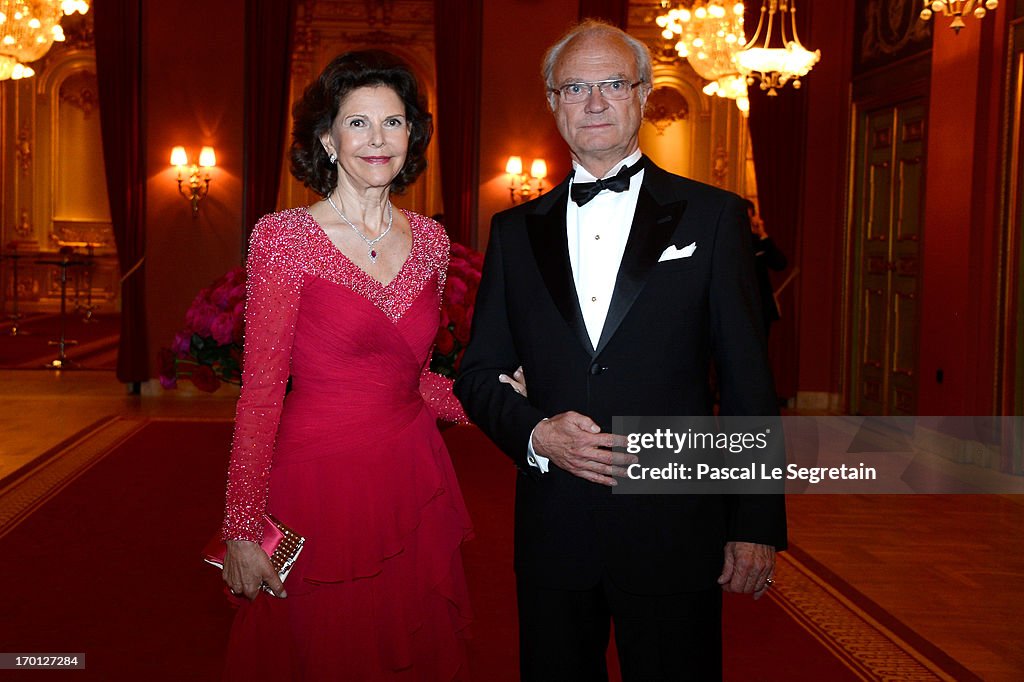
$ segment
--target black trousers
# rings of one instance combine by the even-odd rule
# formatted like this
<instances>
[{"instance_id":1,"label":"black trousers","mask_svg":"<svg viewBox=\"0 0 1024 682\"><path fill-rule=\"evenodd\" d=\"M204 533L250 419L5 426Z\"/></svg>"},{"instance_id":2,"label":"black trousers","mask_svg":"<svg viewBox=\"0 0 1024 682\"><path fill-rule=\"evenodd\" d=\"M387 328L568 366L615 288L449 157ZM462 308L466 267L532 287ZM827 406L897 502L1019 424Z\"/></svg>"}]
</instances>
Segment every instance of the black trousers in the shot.
<instances>
[{"instance_id":1,"label":"black trousers","mask_svg":"<svg viewBox=\"0 0 1024 682\"><path fill-rule=\"evenodd\" d=\"M614 622L615 639L623 682L645 682L720 681L722 677L721 624L722 596L720 587L716 585L706 590L665 595L639 595L627 593L606 578L590 589L581 591L554 590L522 579L517 580L520 642L520 668L522 682L607 682L606 657L611 622Z\"/></svg>"}]
</instances>

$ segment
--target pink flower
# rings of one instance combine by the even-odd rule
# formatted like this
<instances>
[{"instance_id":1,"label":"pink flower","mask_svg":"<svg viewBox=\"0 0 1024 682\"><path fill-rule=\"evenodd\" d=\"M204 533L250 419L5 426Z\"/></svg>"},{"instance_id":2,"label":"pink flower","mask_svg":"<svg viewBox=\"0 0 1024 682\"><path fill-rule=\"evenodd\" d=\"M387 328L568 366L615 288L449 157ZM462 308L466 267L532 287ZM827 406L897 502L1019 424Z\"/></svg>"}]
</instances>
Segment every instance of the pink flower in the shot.
<instances>
[{"instance_id":1,"label":"pink flower","mask_svg":"<svg viewBox=\"0 0 1024 682\"><path fill-rule=\"evenodd\" d=\"M192 331L186 328L176 334L171 349L175 356L181 358L185 358L190 354Z\"/></svg>"},{"instance_id":2,"label":"pink flower","mask_svg":"<svg viewBox=\"0 0 1024 682\"><path fill-rule=\"evenodd\" d=\"M464 302L466 293L468 289L467 284L463 281L456 278L449 278L447 281L444 294L444 300L449 303L460 303Z\"/></svg>"},{"instance_id":3,"label":"pink flower","mask_svg":"<svg viewBox=\"0 0 1024 682\"><path fill-rule=\"evenodd\" d=\"M210 327L211 334L216 342L221 345L226 345L232 343L234 332L234 322L233 315L228 312L224 312L215 317Z\"/></svg>"},{"instance_id":4,"label":"pink flower","mask_svg":"<svg viewBox=\"0 0 1024 682\"><path fill-rule=\"evenodd\" d=\"M232 283L226 282L214 289L211 293L211 300L216 306L222 310L228 309L232 292L235 287Z\"/></svg>"},{"instance_id":5,"label":"pink flower","mask_svg":"<svg viewBox=\"0 0 1024 682\"><path fill-rule=\"evenodd\" d=\"M169 349L165 348L161 348L158 354L159 376L161 384L165 389L169 389L176 388L176 360L173 352Z\"/></svg>"},{"instance_id":6,"label":"pink flower","mask_svg":"<svg viewBox=\"0 0 1024 682\"><path fill-rule=\"evenodd\" d=\"M223 280L231 284L244 284L245 280L245 271L243 267L237 266L227 272L223 277Z\"/></svg>"},{"instance_id":7,"label":"pink flower","mask_svg":"<svg viewBox=\"0 0 1024 682\"><path fill-rule=\"evenodd\" d=\"M229 291L228 304L225 309L231 309L239 303L244 301L245 295L245 288L244 284L237 284Z\"/></svg>"},{"instance_id":8,"label":"pink flower","mask_svg":"<svg viewBox=\"0 0 1024 682\"><path fill-rule=\"evenodd\" d=\"M170 348L163 351L170 358L160 357L164 366L160 376L161 384L169 388L176 387L178 358L196 368L180 375L190 378L200 390L215 391L221 382L238 383L244 332L245 268L235 267L198 292L186 312L186 326L177 333ZM198 350L194 352L192 340L198 337Z\"/></svg>"},{"instance_id":9,"label":"pink flower","mask_svg":"<svg viewBox=\"0 0 1024 682\"><path fill-rule=\"evenodd\" d=\"M466 279L471 276L473 272L473 268L467 261L459 260L457 261L453 260L449 266L448 277L451 278L455 276L460 279Z\"/></svg>"},{"instance_id":10,"label":"pink flower","mask_svg":"<svg viewBox=\"0 0 1024 682\"><path fill-rule=\"evenodd\" d=\"M210 336L212 323L220 311L213 305L204 301L193 305L189 310L186 316L186 324L201 336Z\"/></svg>"}]
</instances>

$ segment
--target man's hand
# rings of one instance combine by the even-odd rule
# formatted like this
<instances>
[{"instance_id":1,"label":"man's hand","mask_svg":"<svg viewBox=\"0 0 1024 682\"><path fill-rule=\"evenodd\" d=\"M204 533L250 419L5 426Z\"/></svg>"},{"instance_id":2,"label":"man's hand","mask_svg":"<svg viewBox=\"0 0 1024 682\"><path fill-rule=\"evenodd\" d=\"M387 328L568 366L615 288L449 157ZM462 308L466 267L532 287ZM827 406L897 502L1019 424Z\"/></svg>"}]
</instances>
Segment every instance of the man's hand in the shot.
<instances>
[{"instance_id":1,"label":"man's hand","mask_svg":"<svg viewBox=\"0 0 1024 682\"><path fill-rule=\"evenodd\" d=\"M755 215L750 218L751 229L752 233L756 235L761 239L764 239L768 237L764 225L763 221L759 216Z\"/></svg>"},{"instance_id":2,"label":"man's hand","mask_svg":"<svg viewBox=\"0 0 1024 682\"><path fill-rule=\"evenodd\" d=\"M717 581L725 592L753 594L756 601L769 589L775 566L775 548L771 546L744 542L730 542L726 544L723 570Z\"/></svg>"},{"instance_id":3,"label":"man's hand","mask_svg":"<svg viewBox=\"0 0 1024 682\"><path fill-rule=\"evenodd\" d=\"M234 595L243 595L251 601L256 597L264 581L276 597L283 598L287 597L283 584L273 567L269 557L263 549L254 542L229 540L225 543L227 547L222 575L224 581Z\"/></svg>"},{"instance_id":4,"label":"man's hand","mask_svg":"<svg viewBox=\"0 0 1024 682\"><path fill-rule=\"evenodd\" d=\"M613 477L626 475L625 467L638 461L636 456L610 451L612 447L623 447L627 444L624 436L601 432L599 427L590 417L570 411L555 416L538 424L533 433L533 446L536 453L548 458L556 465L572 474L592 482L610 486L618 485Z\"/></svg>"}]
</instances>

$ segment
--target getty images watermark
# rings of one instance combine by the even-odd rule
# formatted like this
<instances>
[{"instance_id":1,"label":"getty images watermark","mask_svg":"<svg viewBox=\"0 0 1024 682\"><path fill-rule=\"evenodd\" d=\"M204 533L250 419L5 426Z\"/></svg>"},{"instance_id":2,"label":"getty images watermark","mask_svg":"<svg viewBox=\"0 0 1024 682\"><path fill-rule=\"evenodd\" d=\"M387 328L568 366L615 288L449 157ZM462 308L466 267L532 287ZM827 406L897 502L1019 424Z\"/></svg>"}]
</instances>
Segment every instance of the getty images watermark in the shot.
<instances>
[{"instance_id":1,"label":"getty images watermark","mask_svg":"<svg viewBox=\"0 0 1024 682\"><path fill-rule=\"evenodd\" d=\"M918 493L939 494L1024 493L1024 417L647 417L614 417L613 432L627 436L627 444L622 450L638 457L614 489L614 494L909 494Z\"/></svg>"}]
</instances>

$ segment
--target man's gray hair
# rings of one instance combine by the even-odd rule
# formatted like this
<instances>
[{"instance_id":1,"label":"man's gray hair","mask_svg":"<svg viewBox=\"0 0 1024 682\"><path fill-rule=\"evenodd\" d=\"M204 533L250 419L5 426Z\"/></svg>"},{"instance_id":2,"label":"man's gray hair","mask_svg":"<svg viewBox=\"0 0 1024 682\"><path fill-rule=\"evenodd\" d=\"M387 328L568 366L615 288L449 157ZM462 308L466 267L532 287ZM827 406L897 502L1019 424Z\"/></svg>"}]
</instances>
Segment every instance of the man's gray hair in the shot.
<instances>
[{"instance_id":1,"label":"man's gray hair","mask_svg":"<svg viewBox=\"0 0 1024 682\"><path fill-rule=\"evenodd\" d=\"M634 52L637 70L640 79L650 87L652 85L653 73L651 57L648 47L641 41L615 26L600 20L586 19L575 26L549 48L544 57L542 65L542 75L547 89L554 89L556 85L553 80L553 71L565 47L578 38L594 36L607 36L621 40L626 45Z\"/></svg>"}]
</instances>

